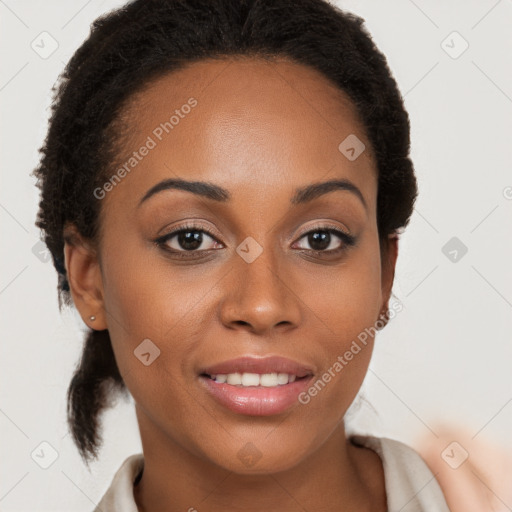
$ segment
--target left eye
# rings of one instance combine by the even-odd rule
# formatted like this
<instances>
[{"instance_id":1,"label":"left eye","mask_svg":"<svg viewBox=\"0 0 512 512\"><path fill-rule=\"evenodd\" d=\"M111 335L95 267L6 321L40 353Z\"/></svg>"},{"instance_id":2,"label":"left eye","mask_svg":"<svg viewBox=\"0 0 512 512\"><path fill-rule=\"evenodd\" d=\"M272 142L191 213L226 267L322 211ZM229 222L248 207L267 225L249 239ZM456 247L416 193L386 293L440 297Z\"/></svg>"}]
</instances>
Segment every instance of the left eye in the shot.
<instances>
[{"instance_id":1,"label":"left eye","mask_svg":"<svg viewBox=\"0 0 512 512\"><path fill-rule=\"evenodd\" d=\"M344 244L351 245L352 241L351 237L347 234L335 229L316 229L307 233L300 238L299 240L306 239L311 248L300 247L300 248L319 252L329 252L338 250L342 248Z\"/></svg>"}]
</instances>

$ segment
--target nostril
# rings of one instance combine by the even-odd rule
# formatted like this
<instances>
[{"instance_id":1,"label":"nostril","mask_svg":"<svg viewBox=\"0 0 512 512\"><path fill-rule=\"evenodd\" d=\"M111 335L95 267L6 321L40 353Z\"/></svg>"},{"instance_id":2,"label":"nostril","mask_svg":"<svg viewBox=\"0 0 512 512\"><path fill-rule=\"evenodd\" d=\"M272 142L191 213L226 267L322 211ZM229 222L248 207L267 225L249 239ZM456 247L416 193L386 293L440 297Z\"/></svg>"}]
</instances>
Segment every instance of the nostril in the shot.
<instances>
[{"instance_id":1,"label":"nostril","mask_svg":"<svg viewBox=\"0 0 512 512\"><path fill-rule=\"evenodd\" d=\"M236 321L232 322L238 325L247 326L251 325L248 322L240 320L236 320L238 321Z\"/></svg>"}]
</instances>

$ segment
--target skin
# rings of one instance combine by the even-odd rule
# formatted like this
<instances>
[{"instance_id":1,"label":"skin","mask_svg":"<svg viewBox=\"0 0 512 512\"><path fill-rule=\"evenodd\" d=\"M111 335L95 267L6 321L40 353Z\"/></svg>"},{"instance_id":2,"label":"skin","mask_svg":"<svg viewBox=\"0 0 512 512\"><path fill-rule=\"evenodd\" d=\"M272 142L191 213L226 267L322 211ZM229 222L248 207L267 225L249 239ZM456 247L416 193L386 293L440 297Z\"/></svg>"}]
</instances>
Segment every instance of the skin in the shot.
<instances>
[{"instance_id":1,"label":"skin","mask_svg":"<svg viewBox=\"0 0 512 512\"><path fill-rule=\"evenodd\" d=\"M451 512L479 512L483 510L502 511L510 510L510 505L512 501L512 454L504 446L497 443L483 433L472 434L466 427L443 424L434 427L437 434L435 438L430 434L425 434L417 439L415 443L415 448L425 461L436 476L442 489ZM447 456L453 456L452 465L447 463Z\"/></svg>"},{"instance_id":2,"label":"skin","mask_svg":"<svg viewBox=\"0 0 512 512\"><path fill-rule=\"evenodd\" d=\"M389 238L387 255L382 254L377 231L377 167L363 126L350 99L317 71L285 60L231 59L199 62L153 81L125 107L124 120L130 131L119 161L124 162L159 125L193 96L199 104L102 200L100 241L97 245L76 235L76 243L65 245L65 258L73 300L85 323L98 330L108 328L118 366L135 403L145 460L143 476L134 492L139 511L188 510L191 506L200 511L294 511L305 510L386 511L383 467L377 453L352 445L345 437L343 417L366 376L374 342L370 337L367 346L306 405L297 403L285 413L266 417L246 416L229 411L204 392L198 381L199 368L244 355L281 355L312 366L317 379L341 356L364 329L373 326L389 302L398 250L396 238ZM204 234L201 249L211 249L189 260L180 260L152 242L160 235L180 227L192 219L201 227L212 230L216 240ZM175 178L211 182L228 190L233 198L220 203L182 190L164 190L137 206L147 190L164 179ZM337 255L313 254L306 232L326 224L356 236L356 244ZM352 192L338 189L299 206L289 203L296 188L335 178L349 180L360 189L367 206ZM150 366L144 366L132 352L147 337L162 351ZM337 148L350 133L365 143L367 150L351 162ZM260 256L249 264L236 253L236 247L249 235L264 248ZM262 454L256 465L249 467L236 455L250 441ZM332 234L329 249L343 247L344 241ZM169 247L185 252L175 236Z\"/></svg>"}]
</instances>

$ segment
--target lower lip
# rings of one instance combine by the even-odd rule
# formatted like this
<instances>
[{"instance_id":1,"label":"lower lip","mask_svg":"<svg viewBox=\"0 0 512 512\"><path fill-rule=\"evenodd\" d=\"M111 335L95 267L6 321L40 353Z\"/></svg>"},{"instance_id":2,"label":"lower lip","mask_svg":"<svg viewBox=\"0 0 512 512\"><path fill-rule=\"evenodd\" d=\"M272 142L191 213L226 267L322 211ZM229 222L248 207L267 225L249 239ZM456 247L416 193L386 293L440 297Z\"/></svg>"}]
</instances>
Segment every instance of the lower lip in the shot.
<instances>
[{"instance_id":1,"label":"lower lip","mask_svg":"<svg viewBox=\"0 0 512 512\"><path fill-rule=\"evenodd\" d=\"M206 376L202 375L200 380L206 388L209 393L221 404L230 410L237 413L256 416L265 416L274 415L282 413L288 409L295 403L299 403L298 398L299 394L306 390L313 376L312 375L287 384L273 387L244 387L232 385L225 383L219 383Z\"/></svg>"}]
</instances>

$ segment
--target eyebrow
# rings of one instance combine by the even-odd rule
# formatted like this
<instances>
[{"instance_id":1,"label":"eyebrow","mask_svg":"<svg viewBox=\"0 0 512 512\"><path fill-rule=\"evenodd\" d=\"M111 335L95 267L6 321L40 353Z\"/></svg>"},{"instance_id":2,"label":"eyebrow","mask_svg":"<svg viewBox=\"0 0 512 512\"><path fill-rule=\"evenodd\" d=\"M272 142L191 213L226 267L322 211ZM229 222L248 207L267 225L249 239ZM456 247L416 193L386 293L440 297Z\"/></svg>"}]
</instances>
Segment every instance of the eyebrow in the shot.
<instances>
[{"instance_id":1,"label":"eyebrow","mask_svg":"<svg viewBox=\"0 0 512 512\"><path fill-rule=\"evenodd\" d=\"M171 189L184 190L205 198L220 202L226 202L231 199L231 195L229 191L217 185L211 183L198 181L189 181L181 179L168 179L158 183L147 191L140 201L138 206L156 194L162 191ZM333 191L338 190L345 190L350 192L359 198L366 210L367 204L361 191L355 184L348 180L344 179L338 179L315 183L296 189L295 193L290 200L291 204L297 205L306 203L316 198Z\"/></svg>"}]
</instances>

